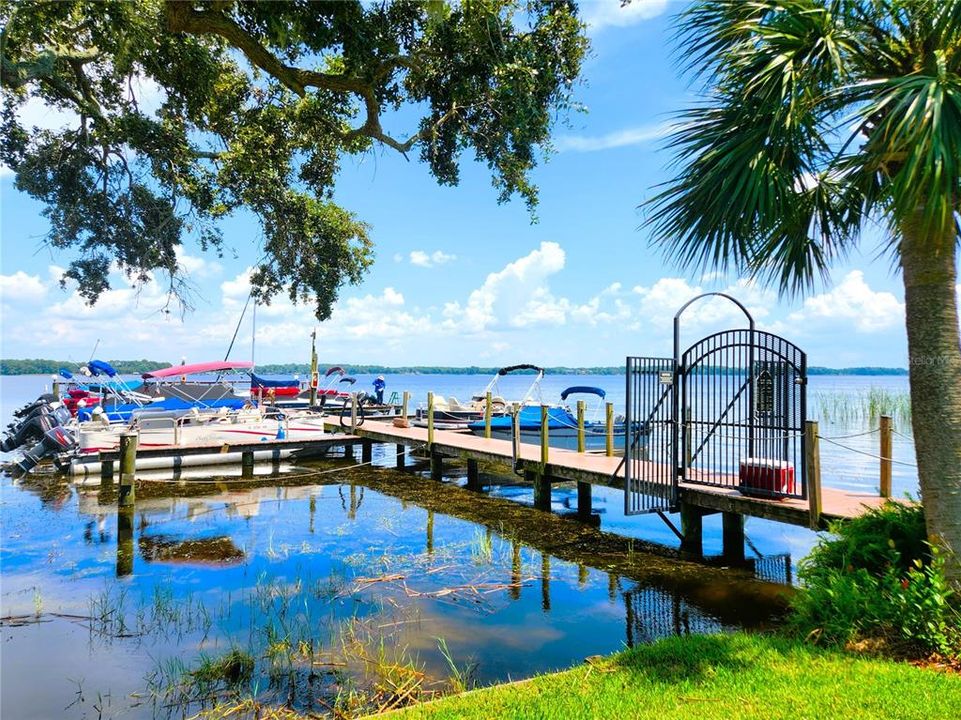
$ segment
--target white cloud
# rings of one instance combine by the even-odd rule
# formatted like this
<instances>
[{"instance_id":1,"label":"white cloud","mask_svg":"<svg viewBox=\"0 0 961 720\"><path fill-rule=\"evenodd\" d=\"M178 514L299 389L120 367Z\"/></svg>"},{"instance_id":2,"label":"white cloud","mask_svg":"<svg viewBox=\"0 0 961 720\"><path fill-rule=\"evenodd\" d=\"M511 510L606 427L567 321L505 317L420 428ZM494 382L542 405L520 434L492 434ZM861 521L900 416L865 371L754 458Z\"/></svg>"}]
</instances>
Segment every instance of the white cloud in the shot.
<instances>
[{"instance_id":1,"label":"white cloud","mask_svg":"<svg viewBox=\"0 0 961 720\"><path fill-rule=\"evenodd\" d=\"M495 326L525 327L544 323L561 324L566 318L566 304L563 308L550 292L547 283L549 277L563 269L566 258L564 250L556 242L542 242L538 249L519 259L510 263L501 270L488 275L481 287L472 292L463 306L457 301L446 303L443 312L446 328L458 328L466 332L479 332Z\"/></svg>"},{"instance_id":2,"label":"white cloud","mask_svg":"<svg viewBox=\"0 0 961 720\"><path fill-rule=\"evenodd\" d=\"M814 296L806 299L801 310L791 314L788 319L795 324L817 322L839 324L850 327L861 333L874 333L890 329L903 324L904 306L892 293L872 290L866 282L862 271L856 270L847 274L840 283L829 292Z\"/></svg>"},{"instance_id":3,"label":"white cloud","mask_svg":"<svg viewBox=\"0 0 961 720\"><path fill-rule=\"evenodd\" d=\"M456 260L456 255L444 253L443 251L437 250L432 253L419 250L414 250L409 253L409 258L410 264L421 267L429 268L445 264Z\"/></svg>"},{"instance_id":4,"label":"white cloud","mask_svg":"<svg viewBox=\"0 0 961 720\"><path fill-rule=\"evenodd\" d=\"M191 275L203 278L219 275L222 271L222 267L219 262L200 256L190 255L183 246L176 246L175 251L178 263L185 271Z\"/></svg>"},{"instance_id":5,"label":"white cloud","mask_svg":"<svg viewBox=\"0 0 961 720\"><path fill-rule=\"evenodd\" d=\"M38 275L29 275L22 271L18 271L11 275L0 275L0 302L15 304L29 302L36 302L44 298L47 292L47 286Z\"/></svg>"},{"instance_id":6,"label":"white cloud","mask_svg":"<svg viewBox=\"0 0 961 720\"><path fill-rule=\"evenodd\" d=\"M663 13L669 4L669 0L632 0L628 5L623 5L621 0L594 0L582 4L582 16L593 32L606 27L626 27L657 16Z\"/></svg>"},{"instance_id":7,"label":"white cloud","mask_svg":"<svg viewBox=\"0 0 961 720\"><path fill-rule=\"evenodd\" d=\"M555 146L558 151L591 152L643 144L663 137L671 132L672 126L669 122L657 125L646 125L614 131L603 135L591 137L587 136L561 136L555 141Z\"/></svg>"}]
</instances>

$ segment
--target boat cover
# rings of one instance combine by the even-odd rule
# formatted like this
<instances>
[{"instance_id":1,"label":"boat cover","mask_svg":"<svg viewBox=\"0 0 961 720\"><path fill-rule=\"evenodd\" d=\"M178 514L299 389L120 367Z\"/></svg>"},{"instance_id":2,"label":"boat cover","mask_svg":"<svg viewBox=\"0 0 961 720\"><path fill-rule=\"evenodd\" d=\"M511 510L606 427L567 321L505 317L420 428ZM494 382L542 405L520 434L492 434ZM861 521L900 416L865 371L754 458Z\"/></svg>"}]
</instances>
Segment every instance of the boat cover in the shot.
<instances>
[{"instance_id":1,"label":"boat cover","mask_svg":"<svg viewBox=\"0 0 961 720\"><path fill-rule=\"evenodd\" d=\"M577 428L577 419L566 408L558 407L549 407L548 412L548 428ZM520 430L539 430L541 426L541 406L523 406L520 411ZM491 418L491 429L502 429L511 430L512 418L509 414ZM485 425L484 421L480 420L469 425L470 430L483 429Z\"/></svg>"},{"instance_id":2,"label":"boat cover","mask_svg":"<svg viewBox=\"0 0 961 720\"><path fill-rule=\"evenodd\" d=\"M248 361L214 361L210 362L180 365L173 365L167 368L149 372L142 374L143 379L161 379L194 374L220 372L230 370L248 370L253 367L253 363Z\"/></svg>"},{"instance_id":3,"label":"boat cover","mask_svg":"<svg viewBox=\"0 0 961 720\"><path fill-rule=\"evenodd\" d=\"M601 388L590 386L572 386L563 391L560 396L562 401L567 399L568 396L572 394L592 394L604 399L606 396L606 392Z\"/></svg>"},{"instance_id":4,"label":"boat cover","mask_svg":"<svg viewBox=\"0 0 961 720\"><path fill-rule=\"evenodd\" d=\"M178 397L170 397L162 400L142 405L134 403L123 404L111 407L106 412L107 418L111 421L117 421L128 422L135 413L147 415L152 412L162 412L181 411L185 413L196 407L200 409L218 409L222 407L233 410L242 408L246 403L245 399L237 398L224 398L202 402L192 402Z\"/></svg>"},{"instance_id":5,"label":"boat cover","mask_svg":"<svg viewBox=\"0 0 961 720\"><path fill-rule=\"evenodd\" d=\"M257 375L252 372L250 374L252 387L273 388L284 388L295 387L299 388L300 383L298 379L291 376L281 376L269 377Z\"/></svg>"},{"instance_id":6,"label":"boat cover","mask_svg":"<svg viewBox=\"0 0 961 720\"><path fill-rule=\"evenodd\" d=\"M98 360L91 360L86 364L90 371L94 376L105 375L109 377L113 377L117 375L117 371L107 362Z\"/></svg>"}]
</instances>

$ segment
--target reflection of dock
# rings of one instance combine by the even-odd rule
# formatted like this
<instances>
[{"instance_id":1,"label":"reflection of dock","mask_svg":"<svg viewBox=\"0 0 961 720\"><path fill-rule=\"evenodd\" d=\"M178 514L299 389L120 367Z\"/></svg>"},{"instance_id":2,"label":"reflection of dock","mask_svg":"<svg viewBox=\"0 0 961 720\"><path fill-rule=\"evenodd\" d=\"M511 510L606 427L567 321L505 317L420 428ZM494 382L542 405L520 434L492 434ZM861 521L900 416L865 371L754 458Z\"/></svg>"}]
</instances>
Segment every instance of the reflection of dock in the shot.
<instances>
[{"instance_id":1,"label":"reflection of dock","mask_svg":"<svg viewBox=\"0 0 961 720\"><path fill-rule=\"evenodd\" d=\"M514 462L534 486L535 505L542 508L549 507L551 481L575 481L579 483L578 504L579 514L586 518L591 514L589 485L596 484L623 489L625 480L622 459L597 453L583 453L550 447L547 451L547 463L543 462L543 448L522 443L515 445L509 441L483 438L469 433L434 429L432 443L428 443L428 429L415 427L400 428L390 423L369 420L353 432L365 442L365 456L369 456L369 442L395 444L399 451L403 446L424 448L430 459L432 476L441 476L443 458L456 458L468 461L468 486L479 490L477 462ZM678 496L682 519L682 546L697 553L700 549L700 520L705 514L724 513L725 541L737 555L736 545L743 547L743 516L750 516L795 525L825 527L828 521L855 517L869 508L880 506L886 499L868 494L827 488L820 489L820 512L812 524L812 503L798 498L772 499L745 496L735 487L737 478L726 478L731 486L703 485L684 482L679 483ZM398 454L398 463L403 463L403 454Z\"/></svg>"}]
</instances>

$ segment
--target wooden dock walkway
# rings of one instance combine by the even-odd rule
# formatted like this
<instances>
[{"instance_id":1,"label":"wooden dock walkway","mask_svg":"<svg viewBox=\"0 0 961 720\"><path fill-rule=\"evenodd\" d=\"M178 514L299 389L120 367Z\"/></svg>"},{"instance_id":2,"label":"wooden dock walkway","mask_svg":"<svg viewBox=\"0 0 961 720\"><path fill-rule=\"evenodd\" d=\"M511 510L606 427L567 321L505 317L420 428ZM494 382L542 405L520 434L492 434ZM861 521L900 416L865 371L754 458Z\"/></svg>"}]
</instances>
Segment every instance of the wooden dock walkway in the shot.
<instances>
[{"instance_id":1,"label":"wooden dock walkway","mask_svg":"<svg viewBox=\"0 0 961 720\"><path fill-rule=\"evenodd\" d=\"M808 501L794 498L779 500L747 497L734 488L680 483L679 498L682 504L701 510L703 515L718 512L755 517L807 527L813 523ZM602 453L583 453L550 447L547 467L541 471L553 482L567 481L608 486L624 489L624 470L619 457L609 457ZM512 443L504 440L486 439L467 432L434 429L433 455L475 461L511 462L513 458ZM885 499L871 494L823 488L821 492L821 513L815 524L823 528L829 520L854 518L869 508L881 506ZM390 421L368 420L354 430L356 436L374 442L428 448L428 432L426 428L413 427L403 428L394 426ZM519 459L531 466L540 466L541 447L521 442Z\"/></svg>"}]
</instances>

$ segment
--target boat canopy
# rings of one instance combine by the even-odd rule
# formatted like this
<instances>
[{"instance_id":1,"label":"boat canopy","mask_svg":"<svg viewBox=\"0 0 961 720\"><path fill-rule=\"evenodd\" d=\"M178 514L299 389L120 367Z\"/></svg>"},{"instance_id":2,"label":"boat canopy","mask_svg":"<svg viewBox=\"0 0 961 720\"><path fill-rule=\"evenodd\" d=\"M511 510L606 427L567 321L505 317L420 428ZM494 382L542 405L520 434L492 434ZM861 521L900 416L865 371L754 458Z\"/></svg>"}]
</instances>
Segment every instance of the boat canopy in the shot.
<instances>
[{"instance_id":1,"label":"boat canopy","mask_svg":"<svg viewBox=\"0 0 961 720\"><path fill-rule=\"evenodd\" d=\"M356 378L348 376L342 378L337 382L342 383L347 383L351 385L355 384L356 382Z\"/></svg>"},{"instance_id":2,"label":"boat canopy","mask_svg":"<svg viewBox=\"0 0 961 720\"><path fill-rule=\"evenodd\" d=\"M145 379L161 379L185 375L220 372L230 370L250 370L254 363L246 361L229 362L221 361L208 362L180 365L174 365L170 367L145 373L141 376Z\"/></svg>"},{"instance_id":3,"label":"boat canopy","mask_svg":"<svg viewBox=\"0 0 961 720\"><path fill-rule=\"evenodd\" d=\"M59 368L58 374L63 378L68 380L73 379L73 374L66 368Z\"/></svg>"},{"instance_id":4,"label":"boat canopy","mask_svg":"<svg viewBox=\"0 0 961 720\"><path fill-rule=\"evenodd\" d=\"M544 373L543 369L537 366L530 364L519 364L517 365L509 366L501 368L497 373L498 376L503 376L521 370L533 370L540 374Z\"/></svg>"},{"instance_id":5,"label":"boat canopy","mask_svg":"<svg viewBox=\"0 0 961 720\"><path fill-rule=\"evenodd\" d=\"M346 371L341 367L337 366L333 366L326 371L325 377L330 377L331 375L336 373L340 375L344 375Z\"/></svg>"},{"instance_id":6,"label":"boat canopy","mask_svg":"<svg viewBox=\"0 0 961 720\"><path fill-rule=\"evenodd\" d=\"M560 396L562 401L566 400L569 395L576 394L592 394L604 399L606 396L606 392L601 388L590 386L572 386L563 391Z\"/></svg>"},{"instance_id":7,"label":"boat canopy","mask_svg":"<svg viewBox=\"0 0 961 720\"><path fill-rule=\"evenodd\" d=\"M268 377L257 375L251 371L250 375L251 379L251 384L253 387L272 388L280 388L299 387L299 380L291 376L282 376Z\"/></svg>"},{"instance_id":8,"label":"boat canopy","mask_svg":"<svg viewBox=\"0 0 961 720\"><path fill-rule=\"evenodd\" d=\"M117 375L117 371L108 362L97 360L92 360L87 363L87 367L94 376L105 375L109 377L113 377Z\"/></svg>"},{"instance_id":9,"label":"boat canopy","mask_svg":"<svg viewBox=\"0 0 961 720\"><path fill-rule=\"evenodd\" d=\"M577 428L577 420L566 408L554 407L549 407L547 413L549 429L568 428ZM525 406L520 409L518 421L521 430L536 430L541 428L541 406ZM510 430L514 420L508 415L491 418L491 427L495 429ZM468 425L469 429L483 428L486 421L478 421Z\"/></svg>"}]
</instances>

